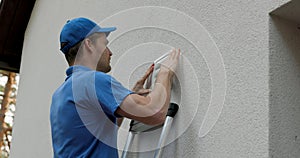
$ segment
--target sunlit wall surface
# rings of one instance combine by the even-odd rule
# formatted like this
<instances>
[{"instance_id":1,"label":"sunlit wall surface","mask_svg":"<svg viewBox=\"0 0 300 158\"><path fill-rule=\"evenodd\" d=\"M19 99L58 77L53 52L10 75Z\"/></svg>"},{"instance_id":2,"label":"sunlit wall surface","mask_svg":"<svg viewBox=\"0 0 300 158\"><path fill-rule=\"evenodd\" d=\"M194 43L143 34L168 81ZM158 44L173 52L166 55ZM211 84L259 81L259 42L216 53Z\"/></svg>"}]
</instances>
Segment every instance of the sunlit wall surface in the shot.
<instances>
[{"instance_id":1,"label":"sunlit wall surface","mask_svg":"<svg viewBox=\"0 0 300 158\"><path fill-rule=\"evenodd\" d=\"M54 1L37 1L35 6L26 32L20 73L21 77L18 95L18 102L13 137L11 157L52 157L51 137L49 121L49 111L52 93L64 81L67 65L63 55L59 50L59 34L62 27L68 19L81 16L88 17L98 22L104 26L115 26L119 29L109 36L110 43L109 47L113 53L112 60L112 74L127 87L131 88L134 82L142 75L149 64L172 47L178 47L182 49L182 59L178 71L178 76L182 90L179 115L175 117L173 129L174 136L165 148L162 156L167 157L187 158L194 157L276 157L270 148L274 137L270 136L272 128L271 116L277 117L276 112L271 110L275 97L269 90L282 83L275 81L274 74L279 71L283 71L288 74L295 73L288 70L292 65L281 64L281 69L274 69L275 64L270 64L270 56L279 50L283 50L280 55L273 56L272 61L284 59L288 60L291 56L285 46L270 45L270 28L275 29L271 24L269 13L275 9L288 2L288 0L277 0L271 1L265 0L243 1L230 0L210 1L201 1L197 0L183 1L172 0L166 1L142 1L138 0L113 2L109 1L52 0ZM141 151L137 155L144 157L152 157L152 149L148 151L141 148L145 144L155 144L159 134L153 134L152 138L145 134L137 137L133 144L133 151ZM128 125L124 124L119 133L119 150L123 148L124 142ZM286 157L290 154L299 156L299 145L288 147L288 152L283 156L277 157ZM295 142L299 144L299 138L294 138L299 131L292 129L296 125L288 124L287 129L291 128L293 132L282 138L292 137ZM286 98L285 102L295 111L300 110L296 99L290 101ZM286 143L271 149L283 150L292 144ZM280 93L291 93L300 90L296 88L290 91L272 91ZM275 106L284 110L277 101ZM286 78L279 76L275 76L281 81ZM294 113L288 117L293 119ZM276 95L280 101L281 95ZM279 116L289 116L286 114Z\"/></svg>"}]
</instances>

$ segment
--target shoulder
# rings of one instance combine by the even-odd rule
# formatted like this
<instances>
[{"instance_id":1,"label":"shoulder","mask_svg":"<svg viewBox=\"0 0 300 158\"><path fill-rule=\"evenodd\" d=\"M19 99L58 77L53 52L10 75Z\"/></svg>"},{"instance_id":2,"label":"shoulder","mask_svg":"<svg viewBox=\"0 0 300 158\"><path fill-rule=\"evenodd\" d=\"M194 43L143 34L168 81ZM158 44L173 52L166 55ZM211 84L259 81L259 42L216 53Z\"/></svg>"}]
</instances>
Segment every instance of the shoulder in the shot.
<instances>
[{"instance_id":1,"label":"shoulder","mask_svg":"<svg viewBox=\"0 0 300 158\"><path fill-rule=\"evenodd\" d=\"M118 87L121 86L121 83L115 79L115 78L108 74L101 72L96 72L95 75L95 84L98 86L102 87L104 86L106 88Z\"/></svg>"},{"instance_id":2,"label":"shoulder","mask_svg":"<svg viewBox=\"0 0 300 158\"><path fill-rule=\"evenodd\" d=\"M97 81L108 82L112 82L110 81L114 79L111 75L101 72L100 72L96 71L95 76L95 80Z\"/></svg>"}]
</instances>

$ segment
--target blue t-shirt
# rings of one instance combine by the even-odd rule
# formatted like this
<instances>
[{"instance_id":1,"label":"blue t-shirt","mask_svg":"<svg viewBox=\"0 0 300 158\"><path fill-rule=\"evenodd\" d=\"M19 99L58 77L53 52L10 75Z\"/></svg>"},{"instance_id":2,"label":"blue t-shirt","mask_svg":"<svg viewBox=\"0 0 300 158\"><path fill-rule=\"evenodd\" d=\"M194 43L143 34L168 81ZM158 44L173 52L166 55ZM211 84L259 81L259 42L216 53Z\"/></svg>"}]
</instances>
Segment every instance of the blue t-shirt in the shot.
<instances>
[{"instance_id":1,"label":"blue t-shirt","mask_svg":"<svg viewBox=\"0 0 300 158\"><path fill-rule=\"evenodd\" d=\"M64 83L53 93L50 115L53 149L55 158L93 157L98 158L118 158L117 145L117 133L118 127L116 124L116 119L117 115L115 112L126 96L132 93L131 91L125 88L117 81L109 75L104 73L95 71L83 66L76 65L66 69L67 77Z\"/></svg>"}]
</instances>

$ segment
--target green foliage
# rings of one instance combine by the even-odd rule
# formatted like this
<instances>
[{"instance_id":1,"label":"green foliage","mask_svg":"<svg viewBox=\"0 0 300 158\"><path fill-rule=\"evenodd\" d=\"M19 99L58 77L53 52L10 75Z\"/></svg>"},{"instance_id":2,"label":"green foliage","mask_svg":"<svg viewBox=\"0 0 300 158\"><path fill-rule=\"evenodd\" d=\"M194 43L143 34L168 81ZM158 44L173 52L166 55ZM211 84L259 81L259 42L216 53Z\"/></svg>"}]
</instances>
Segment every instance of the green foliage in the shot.
<instances>
[{"instance_id":1,"label":"green foliage","mask_svg":"<svg viewBox=\"0 0 300 158\"><path fill-rule=\"evenodd\" d=\"M2 92L4 91L4 86L2 85L0 85L0 92ZM0 93L0 94L1 94L2 93Z\"/></svg>"}]
</instances>

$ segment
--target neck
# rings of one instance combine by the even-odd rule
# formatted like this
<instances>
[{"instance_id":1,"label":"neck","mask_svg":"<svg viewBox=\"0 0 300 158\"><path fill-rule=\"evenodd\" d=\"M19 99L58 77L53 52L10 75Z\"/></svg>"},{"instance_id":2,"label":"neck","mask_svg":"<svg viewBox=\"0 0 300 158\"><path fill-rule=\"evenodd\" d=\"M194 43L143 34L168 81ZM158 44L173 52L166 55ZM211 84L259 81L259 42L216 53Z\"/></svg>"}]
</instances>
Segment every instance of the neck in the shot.
<instances>
[{"instance_id":1,"label":"neck","mask_svg":"<svg viewBox=\"0 0 300 158\"><path fill-rule=\"evenodd\" d=\"M93 70L96 70L97 66L98 60L95 59L99 57L95 57L95 54L90 51L84 46L83 45L82 51L78 52L79 54L78 53L75 59L74 64L75 65L81 65L89 68Z\"/></svg>"},{"instance_id":2,"label":"neck","mask_svg":"<svg viewBox=\"0 0 300 158\"><path fill-rule=\"evenodd\" d=\"M91 61L93 60L86 59L82 59L80 60L76 60L73 65L81 65L89 68L93 70L96 70L97 64L96 64L92 62Z\"/></svg>"}]
</instances>

